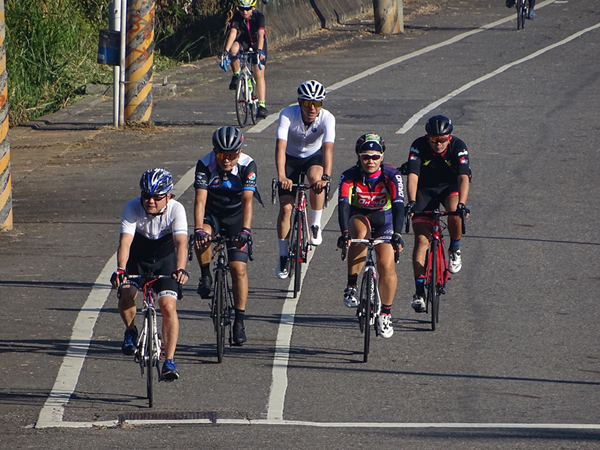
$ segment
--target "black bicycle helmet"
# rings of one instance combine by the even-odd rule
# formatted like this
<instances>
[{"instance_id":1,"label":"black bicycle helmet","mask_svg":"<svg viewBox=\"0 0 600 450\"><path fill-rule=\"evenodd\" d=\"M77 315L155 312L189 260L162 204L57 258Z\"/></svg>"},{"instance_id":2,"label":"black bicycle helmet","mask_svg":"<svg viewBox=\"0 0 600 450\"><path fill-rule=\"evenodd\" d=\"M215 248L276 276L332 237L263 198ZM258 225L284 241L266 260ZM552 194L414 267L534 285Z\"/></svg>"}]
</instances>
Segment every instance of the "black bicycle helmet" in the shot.
<instances>
[{"instance_id":1,"label":"black bicycle helmet","mask_svg":"<svg viewBox=\"0 0 600 450\"><path fill-rule=\"evenodd\" d=\"M238 129L232 126L226 126L218 129L213 133L212 141L214 149L220 152L235 152L241 149L244 138L242 132Z\"/></svg>"},{"instance_id":2,"label":"black bicycle helmet","mask_svg":"<svg viewBox=\"0 0 600 450\"><path fill-rule=\"evenodd\" d=\"M425 127L427 134L433 136L438 136L447 135L451 134L453 130L453 126L451 121L448 117L441 115L437 115L430 118L426 124Z\"/></svg>"},{"instance_id":3,"label":"black bicycle helmet","mask_svg":"<svg viewBox=\"0 0 600 450\"><path fill-rule=\"evenodd\" d=\"M378 151L384 153L386 148L384 139L379 136L379 135L371 133L367 133L359 137L357 141L355 146L355 150L357 154L364 151Z\"/></svg>"},{"instance_id":4,"label":"black bicycle helmet","mask_svg":"<svg viewBox=\"0 0 600 450\"><path fill-rule=\"evenodd\" d=\"M163 169L155 168L144 172L140 180L140 188L142 194L153 195L164 195L170 192L173 188L173 181L171 173Z\"/></svg>"},{"instance_id":5,"label":"black bicycle helmet","mask_svg":"<svg viewBox=\"0 0 600 450\"><path fill-rule=\"evenodd\" d=\"M298 98L302 100L315 101L323 101L326 96L326 92L325 88L322 84L315 80L310 80L301 84L298 88Z\"/></svg>"}]
</instances>

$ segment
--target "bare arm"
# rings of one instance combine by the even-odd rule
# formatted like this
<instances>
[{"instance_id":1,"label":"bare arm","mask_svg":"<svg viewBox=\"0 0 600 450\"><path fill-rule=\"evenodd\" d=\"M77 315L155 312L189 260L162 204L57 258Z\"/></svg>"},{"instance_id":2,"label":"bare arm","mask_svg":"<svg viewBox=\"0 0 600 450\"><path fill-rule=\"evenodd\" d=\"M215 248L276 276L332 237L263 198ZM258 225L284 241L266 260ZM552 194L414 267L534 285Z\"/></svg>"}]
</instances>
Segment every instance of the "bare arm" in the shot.
<instances>
[{"instance_id":1,"label":"bare arm","mask_svg":"<svg viewBox=\"0 0 600 450\"><path fill-rule=\"evenodd\" d=\"M187 262L188 254L188 247L187 234L177 234L173 236L173 239L176 251L176 257L177 269L181 269L185 270ZM175 278L179 284L184 284L188 280L188 276L184 273L174 273L173 278Z\"/></svg>"},{"instance_id":2,"label":"bare arm","mask_svg":"<svg viewBox=\"0 0 600 450\"><path fill-rule=\"evenodd\" d=\"M254 191L246 190L242 192L241 204L242 202L243 222L243 227L246 228L251 229L253 212L253 199Z\"/></svg>"},{"instance_id":3,"label":"bare arm","mask_svg":"<svg viewBox=\"0 0 600 450\"><path fill-rule=\"evenodd\" d=\"M287 141L281 139L277 139L276 144L276 166L278 177L278 179L281 184L282 189L287 190L291 190L292 186L292 180L286 177L285 169L286 157L286 153Z\"/></svg>"}]
</instances>

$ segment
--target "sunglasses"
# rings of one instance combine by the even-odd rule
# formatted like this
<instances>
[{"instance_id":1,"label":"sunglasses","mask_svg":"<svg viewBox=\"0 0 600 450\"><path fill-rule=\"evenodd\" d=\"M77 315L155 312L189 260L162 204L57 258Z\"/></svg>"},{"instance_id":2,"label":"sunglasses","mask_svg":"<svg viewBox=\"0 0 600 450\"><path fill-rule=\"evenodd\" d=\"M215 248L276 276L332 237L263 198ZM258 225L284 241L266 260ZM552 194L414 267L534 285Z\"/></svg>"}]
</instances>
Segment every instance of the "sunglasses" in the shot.
<instances>
[{"instance_id":1,"label":"sunglasses","mask_svg":"<svg viewBox=\"0 0 600 450\"><path fill-rule=\"evenodd\" d=\"M252 10L252 7L241 7L241 6L237 8L241 11L248 11Z\"/></svg>"},{"instance_id":2,"label":"sunglasses","mask_svg":"<svg viewBox=\"0 0 600 450\"><path fill-rule=\"evenodd\" d=\"M453 135L450 135L446 136L430 136L429 138L432 143L445 143L451 140L452 136Z\"/></svg>"},{"instance_id":3,"label":"sunglasses","mask_svg":"<svg viewBox=\"0 0 600 450\"><path fill-rule=\"evenodd\" d=\"M240 151L232 153L220 152L216 152L216 158L220 160L226 160L230 161L234 160L238 158Z\"/></svg>"},{"instance_id":4,"label":"sunglasses","mask_svg":"<svg viewBox=\"0 0 600 450\"><path fill-rule=\"evenodd\" d=\"M307 108L311 108L313 105L315 108L319 108L322 107L323 102L321 101L317 101L303 100L302 103L303 106Z\"/></svg>"},{"instance_id":5,"label":"sunglasses","mask_svg":"<svg viewBox=\"0 0 600 450\"><path fill-rule=\"evenodd\" d=\"M360 153L359 155L363 161L370 161L368 160L376 161L380 160L382 157L382 155L380 154L372 154Z\"/></svg>"},{"instance_id":6,"label":"sunglasses","mask_svg":"<svg viewBox=\"0 0 600 450\"><path fill-rule=\"evenodd\" d=\"M142 193L141 195L142 199L147 200L153 199L154 200L157 202L162 200L166 198L166 194L162 195L153 195L145 193Z\"/></svg>"}]
</instances>

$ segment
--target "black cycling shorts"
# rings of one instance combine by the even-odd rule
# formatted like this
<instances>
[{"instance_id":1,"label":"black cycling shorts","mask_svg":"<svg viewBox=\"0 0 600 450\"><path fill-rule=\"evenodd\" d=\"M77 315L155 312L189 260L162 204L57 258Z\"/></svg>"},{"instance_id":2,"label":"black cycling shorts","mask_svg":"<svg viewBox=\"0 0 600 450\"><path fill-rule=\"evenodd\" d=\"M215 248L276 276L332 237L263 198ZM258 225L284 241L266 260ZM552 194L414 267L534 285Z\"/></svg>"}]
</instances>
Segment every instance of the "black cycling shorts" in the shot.
<instances>
[{"instance_id":1,"label":"black cycling shorts","mask_svg":"<svg viewBox=\"0 0 600 450\"><path fill-rule=\"evenodd\" d=\"M362 215L368 220L371 230L371 236L374 238L390 238L393 234L393 218L390 209L386 211L372 211L370 212L366 210L353 207L350 214L350 220L357 215Z\"/></svg>"},{"instance_id":2,"label":"black cycling shorts","mask_svg":"<svg viewBox=\"0 0 600 450\"><path fill-rule=\"evenodd\" d=\"M300 179L300 173L303 172L307 174L310 167L317 165L322 167L323 163L323 154L322 149L320 149L312 155L306 158L300 158L286 155L285 173L287 178L291 179L294 184L298 184ZM297 189L295 187L290 191L279 188L278 190L279 196L296 196ZM308 183L307 177L304 183Z\"/></svg>"},{"instance_id":3,"label":"black cycling shorts","mask_svg":"<svg viewBox=\"0 0 600 450\"><path fill-rule=\"evenodd\" d=\"M173 272L177 269L176 264L176 256L174 252L173 254L161 259L150 261L143 261L130 258L127 264L126 270L129 275L139 275L144 276L148 271L156 275L166 275L171 276ZM158 293L164 290L170 290L179 293L177 297L181 298L180 287L176 280L170 277L168 278L162 278L156 281L152 286L153 290ZM140 280L133 280L129 283L141 289L144 283Z\"/></svg>"},{"instance_id":4,"label":"black cycling shorts","mask_svg":"<svg viewBox=\"0 0 600 450\"><path fill-rule=\"evenodd\" d=\"M240 45L240 51L246 52L249 50L250 46L249 42L243 41L237 41ZM265 59L261 61L261 65L265 66L267 61L267 43L266 38L263 42L264 46L262 50L265 55ZM252 56L251 61L252 59L252 65L257 64L256 58ZM257 49L253 48L253 50L257 53L258 53Z\"/></svg>"},{"instance_id":5,"label":"black cycling shorts","mask_svg":"<svg viewBox=\"0 0 600 450\"><path fill-rule=\"evenodd\" d=\"M213 232L213 236L220 235L230 239L234 239L238 233L243 229L243 217L241 212L234 215L222 218L219 218L207 211L205 212L204 222L212 227ZM239 261L245 263L248 261L248 245L241 251L233 242L228 242L227 245L228 257L229 261Z\"/></svg>"}]
</instances>

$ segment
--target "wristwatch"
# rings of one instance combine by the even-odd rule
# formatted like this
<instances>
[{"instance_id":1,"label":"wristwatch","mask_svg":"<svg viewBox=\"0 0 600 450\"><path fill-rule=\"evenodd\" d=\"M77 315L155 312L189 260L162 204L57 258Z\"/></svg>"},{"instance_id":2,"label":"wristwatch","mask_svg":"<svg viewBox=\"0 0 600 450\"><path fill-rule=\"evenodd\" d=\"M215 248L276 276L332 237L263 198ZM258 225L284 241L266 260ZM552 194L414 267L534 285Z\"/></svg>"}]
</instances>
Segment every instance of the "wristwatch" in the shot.
<instances>
[{"instance_id":1,"label":"wristwatch","mask_svg":"<svg viewBox=\"0 0 600 450\"><path fill-rule=\"evenodd\" d=\"M331 176L326 174L324 174L321 179L323 180L321 181L331 181Z\"/></svg>"}]
</instances>

